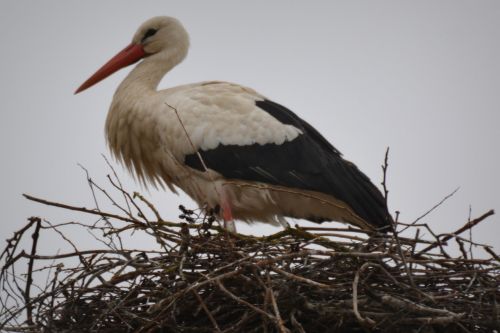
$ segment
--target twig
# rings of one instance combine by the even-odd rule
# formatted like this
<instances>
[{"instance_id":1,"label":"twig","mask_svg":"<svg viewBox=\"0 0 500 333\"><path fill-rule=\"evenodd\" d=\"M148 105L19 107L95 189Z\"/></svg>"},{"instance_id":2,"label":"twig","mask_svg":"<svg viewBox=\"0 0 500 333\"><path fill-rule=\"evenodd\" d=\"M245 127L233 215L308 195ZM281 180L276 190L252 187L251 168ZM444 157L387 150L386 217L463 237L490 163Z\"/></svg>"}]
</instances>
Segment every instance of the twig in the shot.
<instances>
[{"instance_id":1,"label":"twig","mask_svg":"<svg viewBox=\"0 0 500 333\"><path fill-rule=\"evenodd\" d=\"M382 187L383 187L384 193L385 206L388 211L388 195L389 191L387 187L386 177L387 177L388 162L389 148L388 146L386 149L384 160L384 164L381 166L383 171L383 179L381 183Z\"/></svg>"},{"instance_id":2,"label":"twig","mask_svg":"<svg viewBox=\"0 0 500 333\"><path fill-rule=\"evenodd\" d=\"M368 317L364 318L361 315L358 308L358 291L359 277L361 272L368 267L369 267L369 263L365 263L357 270L355 276L354 280L352 284L352 288L353 292L352 291L353 311L354 313L356 318L363 327L369 328L373 327L376 323L375 321Z\"/></svg>"},{"instance_id":3,"label":"twig","mask_svg":"<svg viewBox=\"0 0 500 333\"><path fill-rule=\"evenodd\" d=\"M77 207L46 200L32 196L27 194L22 194L26 199L37 202L42 204L61 208L76 211L97 215L105 217L114 218L121 221L130 222L138 225L145 226L143 223L135 219L128 218L117 215L94 210L92 209L88 209L84 207Z\"/></svg>"},{"instance_id":4,"label":"twig","mask_svg":"<svg viewBox=\"0 0 500 333\"><path fill-rule=\"evenodd\" d=\"M441 241L430 245L419 252L418 251L417 256L427 252L432 249L438 246L440 242L442 243L446 242L447 241L453 237L456 236L473 227L488 217L492 215L494 215L494 210L489 210L489 211L485 213L479 217L473 220L466 223L466 224L449 235L444 237Z\"/></svg>"},{"instance_id":5,"label":"twig","mask_svg":"<svg viewBox=\"0 0 500 333\"><path fill-rule=\"evenodd\" d=\"M217 322L213 316L203 300L196 290L193 290L192 292L195 296L199 302L204 311L207 315L212 324L213 325L216 332L221 332L221 331L217 323Z\"/></svg>"},{"instance_id":6,"label":"twig","mask_svg":"<svg viewBox=\"0 0 500 333\"><path fill-rule=\"evenodd\" d=\"M270 281L269 272L268 270L266 275L267 279L267 283L266 288L270 297L271 302L275 315L277 323L278 328L280 333L288 333L290 332L285 326L282 319L277 303L272 286L270 286Z\"/></svg>"},{"instance_id":7,"label":"twig","mask_svg":"<svg viewBox=\"0 0 500 333\"><path fill-rule=\"evenodd\" d=\"M427 211L423 214L415 219L414 221L410 223L410 225L414 225L415 224L419 221L421 220L432 212L439 207L446 201L454 195L460 188L461 187L457 187L456 189L449 194L445 196L442 200L432 207ZM406 228L405 227L402 231L406 230Z\"/></svg>"},{"instance_id":8,"label":"twig","mask_svg":"<svg viewBox=\"0 0 500 333\"><path fill-rule=\"evenodd\" d=\"M176 108L172 106L165 102L165 104L174 111L178 120L189 143L193 151L197 156L199 160L202 165L204 171L208 176L211 182L215 192L219 198L219 201L222 202L224 201L223 197L225 193L220 193L212 174L209 170L199 150L195 147L183 122ZM229 231L236 231L236 227L233 220L229 221L224 220L224 228ZM230 239L229 244L232 247L232 243ZM229 237L229 233L227 236Z\"/></svg>"},{"instance_id":9,"label":"twig","mask_svg":"<svg viewBox=\"0 0 500 333\"><path fill-rule=\"evenodd\" d=\"M310 279L305 278L285 271L279 268L275 267L271 267L271 270L278 273L283 275L291 279L293 279L313 286L319 288L330 288L330 286L325 284L314 281Z\"/></svg>"},{"instance_id":10,"label":"twig","mask_svg":"<svg viewBox=\"0 0 500 333\"><path fill-rule=\"evenodd\" d=\"M106 163L111 170L115 178L119 185L114 187L118 187L121 191L124 188L113 166L109 161L107 157L103 154L101 154ZM128 197L122 192L124 200L127 206L129 214L132 214L132 211L129 202ZM114 182L112 181L110 182L114 185ZM111 177L108 178L111 180Z\"/></svg>"},{"instance_id":11,"label":"twig","mask_svg":"<svg viewBox=\"0 0 500 333\"><path fill-rule=\"evenodd\" d=\"M33 272L34 258L36 254L37 246L38 241L41 222L41 219L37 217L33 217L29 219L31 223L36 223L35 230L32 236L33 241L32 243L31 256L28 263L28 270L25 289L24 296L25 300L25 304L27 315L27 324L31 326L35 323L33 323L33 306L31 302L30 291L31 286L33 282L33 278L32 274Z\"/></svg>"},{"instance_id":12,"label":"twig","mask_svg":"<svg viewBox=\"0 0 500 333\"><path fill-rule=\"evenodd\" d=\"M254 311L262 315L266 316L266 317L274 322L278 322L277 318L274 316L264 311L252 304L240 298L232 293L228 290L224 286L219 278L218 278L214 280L214 281L221 291L222 291L226 294L231 298L237 302L248 307Z\"/></svg>"}]
</instances>

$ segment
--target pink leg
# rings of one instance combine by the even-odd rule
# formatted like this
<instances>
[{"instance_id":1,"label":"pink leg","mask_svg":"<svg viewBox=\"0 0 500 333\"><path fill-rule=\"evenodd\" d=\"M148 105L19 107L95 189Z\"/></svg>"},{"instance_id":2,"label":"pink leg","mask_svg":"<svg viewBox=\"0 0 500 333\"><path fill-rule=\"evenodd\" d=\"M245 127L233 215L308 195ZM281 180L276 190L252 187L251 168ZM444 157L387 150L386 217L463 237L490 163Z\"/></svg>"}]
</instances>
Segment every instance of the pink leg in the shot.
<instances>
[{"instance_id":1,"label":"pink leg","mask_svg":"<svg viewBox=\"0 0 500 333\"><path fill-rule=\"evenodd\" d=\"M224 190L222 190L221 199L222 216L224 221L224 228L229 231L235 233L236 231L236 227L234 222L233 215L231 209L230 201L227 194Z\"/></svg>"}]
</instances>

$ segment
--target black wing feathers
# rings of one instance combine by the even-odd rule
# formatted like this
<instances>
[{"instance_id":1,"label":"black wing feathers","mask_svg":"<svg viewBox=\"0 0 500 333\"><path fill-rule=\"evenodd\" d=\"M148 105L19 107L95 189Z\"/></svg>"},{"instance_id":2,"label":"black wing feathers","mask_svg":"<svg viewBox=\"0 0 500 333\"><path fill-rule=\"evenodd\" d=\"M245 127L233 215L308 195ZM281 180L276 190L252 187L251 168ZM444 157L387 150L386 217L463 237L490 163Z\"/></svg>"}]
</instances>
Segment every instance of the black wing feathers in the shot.
<instances>
[{"instance_id":1,"label":"black wing feathers","mask_svg":"<svg viewBox=\"0 0 500 333\"><path fill-rule=\"evenodd\" d=\"M352 163L343 159L339 151L332 146L318 131L291 111L276 103L266 100L256 102L257 106L270 114L282 123L295 126L304 133L291 141L287 141L280 145L272 144L261 145L257 144L243 146L233 145L220 145L216 148L207 151L199 150L206 166L222 174L226 178L260 182L294 188L320 192L328 194L346 203L363 219L377 227L386 226L389 220L384 200L380 192L362 172ZM203 171L203 167L196 153L185 156L185 164L193 168Z\"/></svg>"},{"instance_id":2,"label":"black wing feathers","mask_svg":"<svg viewBox=\"0 0 500 333\"><path fill-rule=\"evenodd\" d=\"M283 106L274 102L267 100L257 101L256 104L257 106L270 114L279 121L284 124L291 125L299 129L304 133L308 134L315 142L321 145L326 149L330 151L339 156L341 156L340 152L313 127L310 124L303 120L290 110Z\"/></svg>"}]
</instances>

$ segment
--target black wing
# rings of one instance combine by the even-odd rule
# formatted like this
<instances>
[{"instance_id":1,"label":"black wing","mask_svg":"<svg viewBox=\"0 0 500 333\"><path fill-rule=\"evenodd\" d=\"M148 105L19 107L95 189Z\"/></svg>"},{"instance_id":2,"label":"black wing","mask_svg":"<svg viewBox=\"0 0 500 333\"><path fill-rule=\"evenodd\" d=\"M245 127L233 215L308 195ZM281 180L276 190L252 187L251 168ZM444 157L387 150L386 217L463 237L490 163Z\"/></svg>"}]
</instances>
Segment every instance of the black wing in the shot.
<instances>
[{"instance_id":1,"label":"black wing","mask_svg":"<svg viewBox=\"0 0 500 333\"><path fill-rule=\"evenodd\" d=\"M225 178L260 182L294 188L315 191L328 194L349 205L355 213L368 222L377 227L386 226L390 220L383 197L380 192L362 172L352 163L343 159L340 152L334 147L314 128L291 111L283 106L268 100L255 102L257 106L271 115L282 123L292 125L301 130L303 134L291 141L287 141L282 144L255 144L243 146L233 145L220 145L215 149L199 151L207 167L221 173ZM203 167L196 153L185 156L185 164L193 168L203 171Z\"/></svg>"}]
</instances>

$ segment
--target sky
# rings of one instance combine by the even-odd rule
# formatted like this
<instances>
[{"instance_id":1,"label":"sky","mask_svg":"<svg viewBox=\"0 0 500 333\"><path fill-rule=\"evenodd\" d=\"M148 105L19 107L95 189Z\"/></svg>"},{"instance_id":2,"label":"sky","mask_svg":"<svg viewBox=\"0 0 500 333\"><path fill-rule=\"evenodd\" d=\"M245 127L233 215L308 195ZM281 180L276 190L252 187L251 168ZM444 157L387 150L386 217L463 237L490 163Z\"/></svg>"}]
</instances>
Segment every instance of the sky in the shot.
<instances>
[{"instance_id":1,"label":"sky","mask_svg":"<svg viewBox=\"0 0 500 333\"><path fill-rule=\"evenodd\" d=\"M381 166L386 148L390 147L388 181L390 211L401 211L400 220L410 223L458 187L458 192L424 220L437 232L449 232L463 225L470 215L475 218L490 209L500 210L500 90L500 2L496 1L266 1L66 1L10 1L0 0L0 99L2 103L0 126L0 209L0 240L9 237L35 214L56 223L74 219L93 221L88 217L30 202L22 197L23 193L78 206L94 207L81 164L97 182L106 185L106 176L110 171L101 155L109 156L104 137L104 122L114 90L130 69L123 70L81 94L73 95L74 90L112 56L129 43L137 27L148 18L159 15L175 16L182 21L191 36L191 48L187 59L164 78L161 88L208 80L225 80L251 87L269 98L291 109L315 127L378 185L382 178ZM177 205L195 206L185 195L177 196L167 191L141 188L119 164L114 165L126 188L143 192L158 208L165 219L177 221ZM475 241L493 245L500 251L500 220L497 214L473 230ZM260 234L278 230L261 224L248 225L238 224L239 231ZM41 238L40 253L58 248L61 239Z\"/></svg>"}]
</instances>

